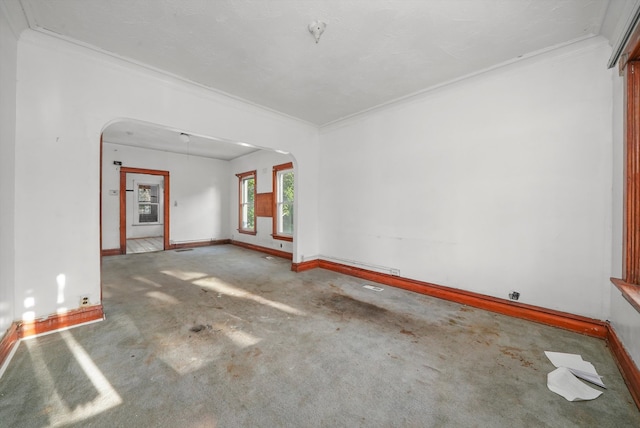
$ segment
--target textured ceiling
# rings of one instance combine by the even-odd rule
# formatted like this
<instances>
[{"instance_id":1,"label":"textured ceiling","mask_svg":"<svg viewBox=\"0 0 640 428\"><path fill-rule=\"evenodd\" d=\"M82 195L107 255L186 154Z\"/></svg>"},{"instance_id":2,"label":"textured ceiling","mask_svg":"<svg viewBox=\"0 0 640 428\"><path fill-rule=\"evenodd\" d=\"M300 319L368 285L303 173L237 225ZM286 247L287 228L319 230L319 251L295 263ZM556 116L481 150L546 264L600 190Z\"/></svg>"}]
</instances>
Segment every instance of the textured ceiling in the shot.
<instances>
[{"instance_id":1,"label":"textured ceiling","mask_svg":"<svg viewBox=\"0 0 640 428\"><path fill-rule=\"evenodd\" d=\"M598 34L608 5L608 0L302 0L287 1L265 0L20 0L31 29L50 31L151 66L320 126L391 101L534 52ZM327 22L326 30L317 45L306 27L315 19Z\"/></svg>"}]
</instances>

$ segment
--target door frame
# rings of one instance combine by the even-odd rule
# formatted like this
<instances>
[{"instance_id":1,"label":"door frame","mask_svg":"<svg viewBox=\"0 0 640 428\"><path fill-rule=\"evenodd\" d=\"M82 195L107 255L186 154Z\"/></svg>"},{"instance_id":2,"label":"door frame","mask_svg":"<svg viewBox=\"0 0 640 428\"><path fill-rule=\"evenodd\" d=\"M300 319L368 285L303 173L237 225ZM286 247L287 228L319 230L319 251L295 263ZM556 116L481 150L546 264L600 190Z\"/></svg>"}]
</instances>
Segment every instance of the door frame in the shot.
<instances>
[{"instance_id":1,"label":"door frame","mask_svg":"<svg viewBox=\"0 0 640 428\"><path fill-rule=\"evenodd\" d=\"M119 220L120 228L120 254L126 254L126 175L129 173L153 175L164 176L163 209L163 251L170 248L169 230L170 218L170 182L169 171L138 168L124 167L120 167L120 187L119 191L120 197L120 216Z\"/></svg>"}]
</instances>

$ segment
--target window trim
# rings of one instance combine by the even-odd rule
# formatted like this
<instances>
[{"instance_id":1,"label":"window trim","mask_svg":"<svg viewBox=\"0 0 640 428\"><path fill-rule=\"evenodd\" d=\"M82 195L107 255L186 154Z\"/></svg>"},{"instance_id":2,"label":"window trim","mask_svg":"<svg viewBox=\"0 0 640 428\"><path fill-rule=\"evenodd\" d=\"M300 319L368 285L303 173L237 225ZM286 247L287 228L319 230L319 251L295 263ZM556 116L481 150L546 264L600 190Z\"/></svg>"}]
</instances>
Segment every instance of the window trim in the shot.
<instances>
[{"instance_id":1,"label":"window trim","mask_svg":"<svg viewBox=\"0 0 640 428\"><path fill-rule=\"evenodd\" d=\"M278 233L278 199L277 176L280 171L289 170L289 169L294 170L294 178L295 176L295 172L294 167L292 161L287 163L281 164L273 166L272 185L273 196L272 227L272 238L274 239L286 241L293 242L293 235L284 235ZM294 199L295 202L295 196ZM294 230L295 233L295 227Z\"/></svg>"},{"instance_id":2,"label":"window trim","mask_svg":"<svg viewBox=\"0 0 640 428\"><path fill-rule=\"evenodd\" d=\"M238 178L238 226L237 231L244 234L255 235L257 234L257 224L255 213L255 205L257 189L257 170L253 170L242 173L236 175ZM253 199L254 203L254 216L253 229L247 229L242 227L242 215L243 209L242 194L242 185L243 181L249 177L254 177L254 191L253 189L254 197Z\"/></svg>"},{"instance_id":3,"label":"window trim","mask_svg":"<svg viewBox=\"0 0 640 428\"><path fill-rule=\"evenodd\" d=\"M133 206L134 211L133 220L133 226L150 226L163 225L163 219L162 200L163 200L162 193L163 189L161 183L152 183L144 181L134 181L135 199ZM156 205L157 207L157 221L153 222L140 222L140 217L139 204ZM157 186L158 190L157 202L140 202L139 199L140 186Z\"/></svg>"},{"instance_id":4,"label":"window trim","mask_svg":"<svg viewBox=\"0 0 640 428\"><path fill-rule=\"evenodd\" d=\"M624 164L623 213L623 249L622 260L623 279L611 278L612 282L636 311L640 312L640 120L638 116L640 109L640 28L636 27L633 31L624 49L624 53L618 62L620 73L624 78L625 87L624 92L625 97L624 106L624 149L623 160Z\"/></svg>"}]
</instances>

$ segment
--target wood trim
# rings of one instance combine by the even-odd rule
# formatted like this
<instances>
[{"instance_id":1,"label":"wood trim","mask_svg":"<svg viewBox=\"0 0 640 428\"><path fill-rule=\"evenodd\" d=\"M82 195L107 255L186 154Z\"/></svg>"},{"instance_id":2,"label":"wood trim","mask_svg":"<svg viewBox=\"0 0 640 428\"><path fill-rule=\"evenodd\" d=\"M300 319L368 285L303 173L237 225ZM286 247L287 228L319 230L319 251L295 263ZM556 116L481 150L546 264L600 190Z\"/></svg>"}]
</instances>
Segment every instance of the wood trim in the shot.
<instances>
[{"instance_id":1,"label":"wood trim","mask_svg":"<svg viewBox=\"0 0 640 428\"><path fill-rule=\"evenodd\" d=\"M102 274L102 256L104 256L103 249L103 222L102 218L103 212L103 167L103 136L102 131L100 135L99 150L100 154L99 155L99 236L99 248L101 252L100 263L100 300L102 303L103 299ZM117 250L120 252L120 249Z\"/></svg>"},{"instance_id":2,"label":"wood trim","mask_svg":"<svg viewBox=\"0 0 640 428\"><path fill-rule=\"evenodd\" d=\"M256 202L257 182L257 170L249 171L237 174L238 180L238 231L240 233L252 234L254 235L258 232L256 230L257 224L257 216L255 213ZM243 179L250 176L254 176L254 229L242 229L242 188L241 184Z\"/></svg>"},{"instance_id":3,"label":"wood trim","mask_svg":"<svg viewBox=\"0 0 640 428\"><path fill-rule=\"evenodd\" d=\"M625 216L624 223L625 227L624 242L625 255L624 260L624 281L629 284L640 285L640 61L629 61L626 68L626 112L625 157L626 161L625 168Z\"/></svg>"},{"instance_id":4,"label":"wood trim","mask_svg":"<svg viewBox=\"0 0 640 428\"><path fill-rule=\"evenodd\" d=\"M252 231L241 229L237 229L238 232L243 234L252 235L257 235L257 233L256 231Z\"/></svg>"},{"instance_id":5,"label":"wood trim","mask_svg":"<svg viewBox=\"0 0 640 428\"><path fill-rule=\"evenodd\" d=\"M640 371L626 350L622 342L617 335L614 328L608 324L608 334L606 340L616 363L620 371L632 397L634 400L636 405L640 410Z\"/></svg>"},{"instance_id":6,"label":"wood trim","mask_svg":"<svg viewBox=\"0 0 640 428\"><path fill-rule=\"evenodd\" d=\"M527 320L603 339L607 336L607 326L605 322L589 318L536 306L518 303L476 293L429 283L371 271L325 260L318 260L318 267L379 283L400 288L489 311Z\"/></svg>"},{"instance_id":7,"label":"wood trim","mask_svg":"<svg viewBox=\"0 0 640 428\"><path fill-rule=\"evenodd\" d=\"M163 201L164 205L163 210L163 249L167 249L170 248L170 187L170 176L168 171L164 178L164 196Z\"/></svg>"},{"instance_id":8,"label":"wood trim","mask_svg":"<svg viewBox=\"0 0 640 428\"><path fill-rule=\"evenodd\" d=\"M248 249L265 253L290 260L293 258L291 253L269 248L243 242L234 240L232 239L231 244L242 247Z\"/></svg>"},{"instance_id":9,"label":"wood trim","mask_svg":"<svg viewBox=\"0 0 640 428\"><path fill-rule=\"evenodd\" d=\"M74 326L92 321L100 320L104 320L103 308L101 304L75 309L62 314L56 314L29 322L20 322L19 337L23 338L38 334L46 333L65 328Z\"/></svg>"},{"instance_id":10,"label":"wood trim","mask_svg":"<svg viewBox=\"0 0 640 428\"><path fill-rule=\"evenodd\" d=\"M102 188L103 186L103 137L102 132L100 136L99 149L99 202L99 246L102 256L102 244L103 240L102 227L102 222L103 200L102 202L103 194Z\"/></svg>"},{"instance_id":11,"label":"wood trim","mask_svg":"<svg viewBox=\"0 0 640 428\"><path fill-rule=\"evenodd\" d=\"M312 260L298 263L292 263L291 266L291 270L295 272L301 272L319 267L319 260L315 259L316 260Z\"/></svg>"},{"instance_id":12,"label":"wood trim","mask_svg":"<svg viewBox=\"0 0 640 428\"><path fill-rule=\"evenodd\" d=\"M163 170L148 169L144 168L127 167L121 166L120 168L120 172L140 174L155 175L169 176L169 171Z\"/></svg>"},{"instance_id":13,"label":"wood trim","mask_svg":"<svg viewBox=\"0 0 640 428\"><path fill-rule=\"evenodd\" d=\"M629 37L619 56L618 64L620 75L622 75L629 61L640 59L640 27L636 25Z\"/></svg>"},{"instance_id":14,"label":"wood trim","mask_svg":"<svg viewBox=\"0 0 640 428\"><path fill-rule=\"evenodd\" d=\"M273 192L268 193L257 193L256 196L255 209L255 213L256 217L272 217L273 213L272 207L273 205Z\"/></svg>"},{"instance_id":15,"label":"wood trim","mask_svg":"<svg viewBox=\"0 0 640 428\"><path fill-rule=\"evenodd\" d=\"M276 165L273 166L273 171L276 172L280 170L293 169L294 167L293 162L289 162L285 163Z\"/></svg>"},{"instance_id":16,"label":"wood trim","mask_svg":"<svg viewBox=\"0 0 640 428\"><path fill-rule=\"evenodd\" d=\"M272 202L272 238L278 240L293 242L293 237L285 235L279 235L277 231L277 199L276 195L277 187L277 176L278 172L282 170L293 169L294 167L292 162L287 162L289 163L285 163L273 166L272 173L272 191L273 195ZM294 178L295 181L295 175Z\"/></svg>"},{"instance_id":17,"label":"wood trim","mask_svg":"<svg viewBox=\"0 0 640 428\"><path fill-rule=\"evenodd\" d=\"M617 287L625 299L640 313L640 288L636 285L630 284L620 279L615 278L611 278L611 282Z\"/></svg>"},{"instance_id":18,"label":"wood trim","mask_svg":"<svg viewBox=\"0 0 640 428\"><path fill-rule=\"evenodd\" d=\"M11 353L14 347L18 342L20 338L20 334L19 323L13 322L9 327L0 341L0 366L1 368Z\"/></svg>"},{"instance_id":19,"label":"wood trim","mask_svg":"<svg viewBox=\"0 0 640 428\"><path fill-rule=\"evenodd\" d=\"M121 248L114 248L112 249L103 249L101 252L101 256L103 257L108 256L112 256L119 255L123 254L121 250Z\"/></svg>"},{"instance_id":20,"label":"wood trim","mask_svg":"<svg viewBox=\"0 0 640 428\"><path fill-rule=\"evenodd\" d=\"M293 242L293 237L281 235L273 234L271 235L273 239L280 240L284 241Z\"/></svg>"},{"instance_id":21,"label":"wood trim","mask_svg":"<svg viewBox=\"0 0 640 428\"><path fill-rule=\"evenodd\" d=\"M22 339L38 334L49 333L54 331L79 325L93 321L104 320L103 305L94 305L73 310L63 314L56 314L29 322L17 321L13 322L0 341L0 368L5 362L15 345Z\"/></svg>"},{"instance_id":22,"label":"wood trim","mask_svg":"<svg viewBox=\"0 0 640 428\"><path fill-rule=\"evenodd\" d=\"M157 170L141 168L125 167L120 166L120 222L120 248L121 254L126 254L126 173L154 175L160 175L164 177L163 206L163 249L170 249L170 172L163 170Z\"/></svg>"},{"instance_id":23,"label":"wood trim","mask_svg":"<svg viewBox=\"0 0 640 428\"><path fill-rule=\"evenodd\" d=\"M229 244L231 243L231 239L220 239L222 240L199 241L192 242L176 243L171 245L169 248L173 250L178 249L183 249L203 247L209 246Z\"/></svg>"},{"instance_id":24,"label":"wood trim","mask_svg":"<svg viewBox=\"0 0 640 428\"><path fill-rule=\"evenodd\" d=\"M633 14L629 16L629 20L621 35L622 39L620 40L623 45L619 47L615 45L613 54L608 63L609 68L616 66L614 61L616 58L618 62L619 74L622 76L628 61L631 60L639 59L640 49L640 27L638 24L638 20L640 11L636 8L634 8Z\"/></svg>"},{"instance_id":25,"label":"wood trim","mask_svg":"<svg viewBox=\"0 0 640 428\"><path fill-rule=\"evenodd\" d=\"M126 254L126 173L122 172L122 166L120 172L119 197L120 201L119 208L119 238L120 250L121 254Z\"/></svg>"},{"instance_id":26,"label":"wood trim","mask_svg":"<svg viewBox=\"0 0 640 428\"><path fill-rule=\"evenodd\" d=\"M240 179L250 176L254 176L254 178L257 174L257 170L253 170L245 172L234 174Z\"/></svg>"}]
</instances>

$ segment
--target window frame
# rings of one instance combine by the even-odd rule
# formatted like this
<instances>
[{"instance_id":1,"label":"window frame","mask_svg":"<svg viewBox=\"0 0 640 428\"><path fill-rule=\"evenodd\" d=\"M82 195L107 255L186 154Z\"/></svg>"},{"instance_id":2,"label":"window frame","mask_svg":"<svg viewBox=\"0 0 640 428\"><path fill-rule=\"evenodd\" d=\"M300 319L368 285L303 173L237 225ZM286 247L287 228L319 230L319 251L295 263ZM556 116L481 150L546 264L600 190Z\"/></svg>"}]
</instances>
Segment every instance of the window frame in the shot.
<instances>
[{"instance_id":1,"label":"window frame","mask_svg":"<svg viewBox=\"0 0 640 428\"><path fill-rule=\"evenodd\" d=\"M139 182L134 180L135 195L135 199L133 202L134 215L133 216L133 226L159 225L163 225L163 213L161 200L163 200L162 191L163 193L162 185L159 183ZM156 212L157 220L148 222L140 221L140 205L156 206ZM157 187L156 202L140 202L140 189L142 186Z\"/></svg>"},{"instance_id":2,"label":"window frame","mask_svg":"<svg viewBox=\"0 0 640 428\"><path fill-rule=\"evenodd\" d=\"M272 232L272 238L274 239L293 242L294 233L290 235L279 233L279 225L278 208L282 201L279 201L280 190L278 184L278 175L284 171L291 170L294 174L294 184L295 182L295 170L292 162L285 163L273 166L273 186L272 188L274 197L273 198L273 206L272 217L273 221ZM295 186L294 188L294 202L295 200ZM295 234L295 227L294 232Z\"/></svg>"},{"instance_id":3,"label":"window frame","mask_svg":"<svg viewBox=\"0 0 640 428\"><path fill-rule=\"evenodd\" d=\"M612 283L617 287L623 296L637 312L640 312L640 117L640 27L636 26L626 42L618 62L620 74L624 79L624 147L623 160L624 164L623 203L623 239L622 270L623 278L611 278Z\"/></svg>"},{"instance_id":4,"label":"window frame","mask_svg":"<svg viewBox=\"0 0 640 428\"><path fill-rule=\"evenodd\" d=\"M257 217L255 214L255 208L257 189L257 170L253 170L238 174L235 175L239 178L238 182L238 227L237 231L244 234L255 235L257 234ZM243 228L243 209L245 204L244 199L243 184L245 180L250 178L254 178L253 197L253 205L254 209L253 222L253 228Z\"/></svg>"},{"instance_id":5,"label":"window frame","mask_svg":"<svg viewBox=\"0 0 640 428\"><path fill-rule=\"evenodd\" d=\"M640 54L635 53L621 65L621 69L624 74L625 86L625 93L624 114L625 118L624 149L623 160L624 164L623 215L623 265L622 269L623 279L611 278L612 282L636 311L640 312L640 117Z\"/></svg>"}]
</instances>

